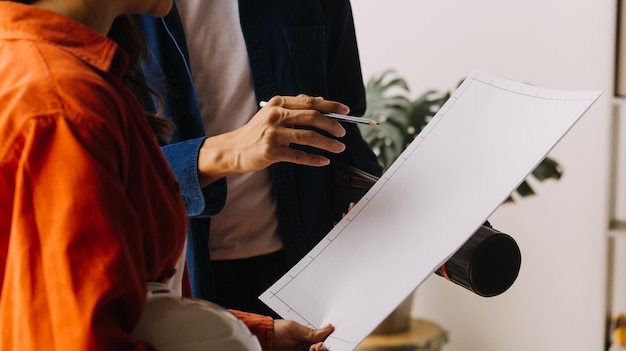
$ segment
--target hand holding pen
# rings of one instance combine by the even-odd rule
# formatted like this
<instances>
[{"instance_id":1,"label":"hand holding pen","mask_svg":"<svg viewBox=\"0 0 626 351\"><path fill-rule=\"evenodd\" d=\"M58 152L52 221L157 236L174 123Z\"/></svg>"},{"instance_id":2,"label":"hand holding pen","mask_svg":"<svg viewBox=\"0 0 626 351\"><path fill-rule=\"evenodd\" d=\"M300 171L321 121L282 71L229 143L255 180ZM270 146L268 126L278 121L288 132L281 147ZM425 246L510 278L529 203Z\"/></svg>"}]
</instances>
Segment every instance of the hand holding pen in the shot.
<instances>
[{"instance_id":1,"label":"hand holding pen","mask_svg":"<svg viewBox=\"0 0 626 351\"><path fill-rule=\"evenodd\" d=\"M379 122L370 119L343 114L334 113L322 113L326 116L330 118L345 122L372 125L379 125ZM267 103L266 101L261 101L259 104L260 107L264 107Z\"/></svg>"},{"instance_id":2,"label":"hand holding pen","mask_svg":"<svg viewBox=\"0 0 626 351\"><path fill-rule=\"evenodd\" d=\"M350 111L347 106L338 102L302 95L296 96L275 96L270 100L243 126L233 131L207 138L202 145L198 159L198 167L201 185L205 186L220 178L230 174L258 171L278 162L287 162L318 167L328 165L331 161L326 157L289 146L298 145L310 147L330 153L342 153L345 149L345 144L334 138L342 138L347 132L335 118L322 118L322 111L339 115L345 115ZM295 126L303 126L312 128L292 128ZM329 133L330 137L319 132Z\"/></svg>"}]
</instances>

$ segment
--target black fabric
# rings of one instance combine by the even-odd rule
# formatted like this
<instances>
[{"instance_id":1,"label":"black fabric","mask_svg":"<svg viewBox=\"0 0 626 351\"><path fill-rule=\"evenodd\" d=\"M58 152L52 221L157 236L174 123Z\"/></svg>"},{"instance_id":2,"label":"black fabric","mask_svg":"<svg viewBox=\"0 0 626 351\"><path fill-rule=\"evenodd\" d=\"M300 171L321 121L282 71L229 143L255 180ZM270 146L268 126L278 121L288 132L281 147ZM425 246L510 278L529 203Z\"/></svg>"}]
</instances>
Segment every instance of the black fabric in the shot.
<instances>
[{"instance_id":1,"label":"black fabric","mask_svg":"<svg viewBox=\"0 0 626 351\"><path fill-rule=\"evenodd\" d=\"M331 164L330 168L331 184L333 184L333 206L332 210L334 223L337 223L348 211L350 203L357 203L368 191L375 183L378 179L377 176L343 163L336 161Z\"/></svg>"},{"instance_id":2,"label":"black fabric","mask_svg":"<svg viewBox=\"0 0 626 351\"><path fill-rule=\"evenodd\" d=\"M216 260L211 262L215 277L216 283L217 303L227 308L234 309L266 315L276 318L282 318L257 298L282 276L287 271L287 267L284 252L281 250L270 254L243 259L227 260Z\"/></svg>"},{"instance_id":3,"label":"black fabric","mask_svg":"<svg viewBox=\"0 0 626 351\"><path fill-rule=\"evenodd\" d=\"M282 0L238 0L241 26L248 54L251 75L257 101L267 100L276 95L296 95L302 93L342 102L350 107L350 113L357 116L362 115L367 107L350 4L349 0L315 0L290 2ZM173 143L162 148L169 164L189 164L196 161L196 142L204 133L195 89L188 65L188 58L182 25L175 6L170 14L160 19L142 14L139 22L149 42L151 59L144 72L165 99L165 115L178 124ZM280 162L271 167L273 189L275 194L278 232L281 236L288 267L293 266L333 228L333 185L329 167L312 167ZM193 297L213 300L212 266L207 246L202 246L202 236L208 236L210 221L198 217L198 206L205 208L201 216L208 214L206 207L225 201L224 183L214 183L203 189L204 199L189 197L186 203L190 220L190 241L187 254ZM316 154L325 154L332 162L340 161L378 176L382 171L374 154L355 124L345 123L346 135L339 140L346 145L346 150L338 155L315 150ZM189 168L173 169L184 190L199 186L196 178L188 175ZM177 143L180 149L170 153Z\"/></svg>"}]
</instances>

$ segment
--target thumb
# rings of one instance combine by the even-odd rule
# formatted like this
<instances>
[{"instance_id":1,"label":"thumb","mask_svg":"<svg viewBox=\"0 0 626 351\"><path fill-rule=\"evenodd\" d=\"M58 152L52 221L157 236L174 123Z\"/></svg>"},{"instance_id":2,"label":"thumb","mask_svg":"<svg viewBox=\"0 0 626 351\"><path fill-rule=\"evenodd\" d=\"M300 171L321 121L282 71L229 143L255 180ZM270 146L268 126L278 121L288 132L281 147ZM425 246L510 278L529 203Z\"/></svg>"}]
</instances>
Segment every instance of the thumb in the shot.
<instances>
[{"instance_id":1,"label":"thumb","mask_svg":"<svg viewBox=\"0 0 626 351\"><path fill-rule=\"evenodd\" d=\"M318 329L312 329L311 332L310 339L309 341L313 343L317 343L325 340L334 330L334 326L332 324L328 324Z\"/></svg>"},{"instance_id":2,"label":"thumb","mask_svg":"<svg viewBox=\"0 0 626 351\"><path fill-rule=\"evenodd\" d=\"M327 351L327 349L323 343L321 342L315 344L310 347L309 351Z\"/></svg>"}]
</instances>

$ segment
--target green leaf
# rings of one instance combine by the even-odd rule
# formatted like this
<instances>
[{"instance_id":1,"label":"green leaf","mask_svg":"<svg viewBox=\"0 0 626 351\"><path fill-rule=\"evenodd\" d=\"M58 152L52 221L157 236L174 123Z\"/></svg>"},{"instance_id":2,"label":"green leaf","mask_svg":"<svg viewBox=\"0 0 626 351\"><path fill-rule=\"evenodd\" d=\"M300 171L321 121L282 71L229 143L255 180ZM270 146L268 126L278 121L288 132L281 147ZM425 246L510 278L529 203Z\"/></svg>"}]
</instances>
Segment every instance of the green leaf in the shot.
<instances>
[{"instance_id":1,"label":"green leaf","mask_svg":"<svg viewBox=\"0 0 626 351\"><path fill-rule=\"evenodd\" d=\"M561 167L557 162L547 157L532 171L532 175L540 181L543 181L548 179L552 179L559 180L563 173Z\"/></svg>"},{"instance_id":2,"label":"green leaf","mask_svg":"<svg viewBox=\"0 0 626 351\"><path fill-rule=\"evenodd\" d=\"M527 181L524 181L517 187L516 192L523 197L532 196L530 195L535 195L535 193L533 189L530 186Z\"/></svg>"}]
</instances>

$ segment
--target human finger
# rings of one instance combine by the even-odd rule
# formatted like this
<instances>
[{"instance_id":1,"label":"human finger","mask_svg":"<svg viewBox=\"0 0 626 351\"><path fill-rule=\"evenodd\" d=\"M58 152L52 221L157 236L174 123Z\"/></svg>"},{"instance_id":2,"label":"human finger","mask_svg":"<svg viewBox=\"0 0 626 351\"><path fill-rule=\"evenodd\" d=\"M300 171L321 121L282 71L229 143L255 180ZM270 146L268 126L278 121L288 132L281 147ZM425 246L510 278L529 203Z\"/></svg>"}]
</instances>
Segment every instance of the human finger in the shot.
<instances>
[{"instance_id":1,"label":"human finger","mask_svg":"<svg viewBox=\"0 0 626 351\"><path fill-rule=\"evenodd\" d=\"M301 129L290 129L284 132L285 134L282 141L283 145L294 144L311 147L333 153L342 153L345 149L345 144L337 140L325 136L317 132L317 131Z\"/></svg>"},{"instance_id":2,"label":"human finger","mask_svg":"<svg viewBox=\"0 0 626 351\"><path fill-rule=\"evenodd\" d=\"M319 111L312 109L299 109L276 105L267 105L262 109L263 113L259 114L260 123L265 123L276 126L288 127L290 128L295 126L310 127L325 131L331 135L337 137L341 137L345 136L346 132L345 128L335 120L325 116Z\"/></svg>"},{"instance_id":3,"label":"human finger","mask_svg":"<svg viewBox=\"0 0 626 351\"><path fill-rule=\"evenodd\" d=\"M346 216L348 212L354 208L355 204L354 202L350 202L348 206L347 212L342 212L342 218Z\"/></svg>"},{"instance_id":4,"label":"human finger","mask_svg":"<svg viewBox=\"0 0 626 351\"><path fill-rule=\"evenodd\" d=\"M314 97L303 94L295 96L276 96L269 100L267 104L271 106L279 106L290 109L307 110L315 110L324 113L332 112L340 114L348 114L350 110L348 106L339 102L331 100L327 100L321 97Z\"/></svg>"},{"instance_id":5,"label":"human finger","mask_svg":"<svg viewBox=\"0 0 626 351\"><path fill-rule=\"evenodd\" d=\"M313 344L316 344L322 342L334 331L334 327L332 324L328 324L318 329L306 327L299 324L294 327L298 328L294 330L294 338Z\"/></svg>"},{"instance_id":6,"label":"human finger","mask_svg":"<svg viewBox=\"0 0 626 351\"><path fill-rule=\"evenodd\" d=\"M329 324L319 329L311 328L305 326L297 322L290 320L277 320L274 320L274 339L273 350L297 350L302 349L306 350L312 345L322 342L334 331L334 327Z\"/></svg>"},{"instance_id":7,"label":"human finger","mask_svg":"<svg viewBox=\"0 0 626 351\"><path fill-rule=\"evenodd\" d=\"M321 342L313 345L311 345L310 349L309 347L309 351L328 351L328 350L324 344L325 343Z\"/></svg>"},{"instance_id":8,"label":"human finger","mask_svg":"<svg viewBox=\"0 0 626 351\"><path fill-rule=\"evenodd\" d=\"M334 331L334 327L332 324L328 324L318 329L314 329L312 337L312 339L308 341L314 343L318 343L323 341Z\"/></svg>"},{"instance_id":9,"label":"human finger","mask_svg":"<svg viewBox=\"0 0 626 351\"><path fill-rule=\"evenodd\" d=\"M281 153L272 157L273 162L288 162L302 165L319 167L320 166L325 166L330 164L330 160L323 156L312 154L302 151L290 148L284 148L279 151L276 151Z\"/></svg>"},{"instance_id":10,"label":"human finger","mask_svg":"<svg viewBox=\"0 0 626 351\"><path fill-rule=\"evenodd\" d=\"M258 156L252 159L263 160L262 164L271 164L277 162L290 162L315 166L328 164L325 157L293 148L289 147L291 145L307 146L332 153L342 153L345 149L345 144L337 140L323 135L318 132L313 130L278 127L269 129L264 132L262 138L252 143L248 149Z\"/></svg>"}]
</instances>

